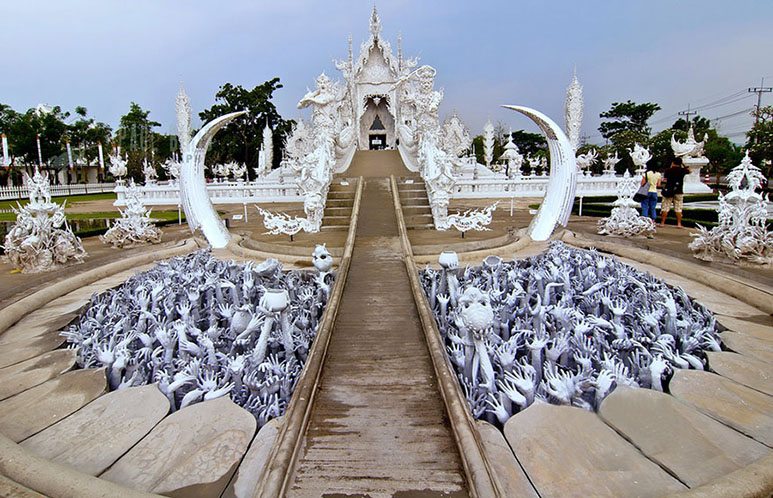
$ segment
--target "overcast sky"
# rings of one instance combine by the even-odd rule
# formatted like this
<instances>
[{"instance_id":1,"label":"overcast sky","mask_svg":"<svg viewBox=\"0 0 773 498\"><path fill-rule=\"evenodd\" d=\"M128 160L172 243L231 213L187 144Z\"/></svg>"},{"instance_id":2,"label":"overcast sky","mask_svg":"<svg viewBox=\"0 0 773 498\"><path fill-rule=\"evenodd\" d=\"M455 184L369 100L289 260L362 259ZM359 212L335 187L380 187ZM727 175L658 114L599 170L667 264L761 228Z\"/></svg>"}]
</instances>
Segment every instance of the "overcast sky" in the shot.
<instances>
[{"instance_id":1,"label":"overcast sky","mask_svg":"<svg viewBox=\"0 0 773 498\"><path fill-rule=\"evenodd\" d=\"M563 125L563 100L574 66L584 87L585 113L583 132L598 144L598 115L616 101L658 102L663 109L651 120L656 131L671 124L677 111L730 99L702 110L705 117L721 117L752 108L757 96L741 92L766 78L766 86L773 85L773 1L715 0L535 1L396 1L377 3L385 35L395 50L397 34L402 33L405 56L416 56L438 70L436 85L446 90L441 115L456 111L476 135L488 118L514 128L531 128L526 119L499 107L502 103L535 107ZM368 19L373 3L349 0L291 1L134 0L130 1L46 0L3 0L0 8L3 69L0 78L0 101L22 111L43 102L70 110L82 104L98 119L115 126L131 100L152 111L151 117L162 123L162 132L174 131L174 97L182 81L197 112L211 105L218 87L226 81L250 87L278 75L285 87L275 94L275 102L283 117L299 118L296 103L321 71L338 78L331 60L346 57L348 35L353 34L356 53L368 34ZM747 130L752 119L742 113L719 121L720 131L734 135ZM773 94L763 95L763 104L773 104Z\"/></svg>"}]
</instances>

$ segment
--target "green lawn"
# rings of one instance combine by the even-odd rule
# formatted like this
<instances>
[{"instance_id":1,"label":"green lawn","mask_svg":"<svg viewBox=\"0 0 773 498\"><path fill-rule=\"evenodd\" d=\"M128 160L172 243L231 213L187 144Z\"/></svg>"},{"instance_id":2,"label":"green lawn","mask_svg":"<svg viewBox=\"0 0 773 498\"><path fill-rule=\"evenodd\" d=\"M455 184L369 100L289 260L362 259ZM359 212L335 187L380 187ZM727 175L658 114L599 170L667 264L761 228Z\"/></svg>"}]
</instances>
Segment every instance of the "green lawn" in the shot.
<instances>
[{"instance_id":1,"label":"green lawn","mask_svg":"<svg viewBox=\"0 0 773 498\"><path fill-rule=\"evenodd\" d=\"M60 204L66 199L68 205L91 201L104 200L114 200L117 198L115 193L100 193L68 196L52 197L52 201L56 202ZM0 201L0 210L10 209L12 207L16 207L18 202L22 205L26 205L30 200L25 198L20 200Z\"/></svg>"},{"instance_id":2,"label":"green lawn","mask_svg":"<svg viewBox=\"0 0 773 498\"><path fill-rule=\"evenodd\" d=\"M99 212L73 213L67 213L67 219L70 220L107 219L113 219L121 217L120 213L117 211ZM167 221L176 220L178 219L178 210L169 210L159 211L153 210L151 213L151 217L155 219ZM0 213L0 221L16 221L16 215L13 213ZM184 214L182 219L185 219Z\"/></svg>"}]
</instances>

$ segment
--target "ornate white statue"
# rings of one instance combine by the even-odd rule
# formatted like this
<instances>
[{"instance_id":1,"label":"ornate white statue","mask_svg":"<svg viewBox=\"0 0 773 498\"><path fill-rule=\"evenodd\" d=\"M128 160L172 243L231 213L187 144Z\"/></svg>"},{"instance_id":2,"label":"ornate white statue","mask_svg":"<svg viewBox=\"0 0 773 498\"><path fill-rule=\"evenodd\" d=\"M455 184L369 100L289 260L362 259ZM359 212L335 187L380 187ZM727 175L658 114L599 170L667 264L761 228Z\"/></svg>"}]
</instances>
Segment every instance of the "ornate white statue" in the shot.
<instances>
[{"instance_id":1,"label":"ornate white statue","mask_svg":"<svg viewBox=\"0 0 773 498\"><path fill-rule=\"evenodd\" d=\"M638 208L640 204L632 199L639 187L640 183L638 176L632 177L627 170L622 180L618 185L618 198L614 203L610 217L602 218L598 223L598 233L604 235L616 235L626 237L630 237L643 234L650 236L656 232L655 222L651 219L640 215Z\"/></svg>"},{"instance_id":2,"label":"ornate white statue","mask_svg":"<svg viewBox=\"0 0 773 498\"><path fill-rule=\"evenodd\" d=\"M116 221L100 239L105 243L117 248L130 247L150 243L155 244L161 242L161 230L155 226L153 221L150 217L151 211L146 209L142 201L140 192L132 179L125 191L126 199L126 208L120 211L122 217Z\"/></svg>"},{"instance_id":3,"label":"ornate white statue","mask_svg":"<svg viewBox=\"0 0 773 498\"><path fill-rule=\"evenodd\" d=\"M494 158L493 156L494 152L494 127L490 120L484 125L483 132L484 160L488 168L491 164Z\"/></svg>"},{"instance_id":4,"label":"ornate white statue","mask_svg":"<svg viewBox=\"0 0 773 498\"><path fill-rule=\"evenodd\" d=\"M157 177L157 173L154 165L145 158L143 161L143 172L145 180L145 184L147 185L156 183Z\"/></svg>"},{"instance_id":5,"label":"ornate white statue","mask_svg":"<svg viewBox=\"0 0 773 498\"><path fill-rule=\"evenodd\" d=\"M530 156L526 158L530 168L530 176L537 176L538 172L543 165L543 159L539 156Z\"/></svg>"},{"instance_id":6,"label":"ornate white statue","mask_svg":"<svg viewBox=\"0 0 773 498\"><path fill-rule=\"evenodd\" d=\"M264 225L273 233L287 233L291 235L299 231L316 232L320 231L328 191L336 163L336 138L342 124L338 112L341 103L338 87L323 72L317 79L317 88L307 93L298 104L299 108L312 107L312 121L309 130L300 122L288 143L288 163L298 176L299 191L304 195L304 210L306 214L305 222L285 214L274 215L258 207L264 218Z\"/></svg>"},{"instance_id":7,"label":"ornate white statue","mask_svg":"<svg viewBox=\"0 0 773 498\"><path fill-rule=\"evenodd\" d=\"M175 182L179 179L182 164L178 161L171 157L165 161L165 162L162 166L166 172L171 182Z\"/></svg>"},{"instance_id":8,"label":"ornate white statue","mask_svg":"<svg viewBox=\"0 0 773 498\"><path fill-rule=\"evenodd\" d=\"M500 156L500 160L505 162L507 166L507 174L508 178L519 177L522 173L521 169L524 159L520 153L518 147L512 142L512 134L508 134L508 141L504 148L504 153Z\"/></svg>"},{"instance_id":9,"label":"ornate white statue","mask_svg":"<svg viewBox=\"0 0 773 498\"><path fill-rule=\"evenodd\" d=\"M442 133L442 150L446 152L451 158L457 171L461 168L462 164L458 159L465 151L469 149L472 142L470 135L466 128L455 112L443 122Z\"/></svg>"},{"instance_id":10,"label":"ornate white statue","mask_svg":"<svg viewBox=\"0 0 773 498\"><path fill-rule=\"evenodd\" d=\"M684 166L690 169L690 173L685 177L683 189L685 193L706 193L711 192L711 189L701 181L701 169L709 164L709 160L704 154L704 148L708 138L708 134L704 134L703 141L699 142L695 140L692 124L688 131L686 142L677 142L673 133L671 139L671 146L675 156L682 158Z\"/></svg>"},{"instance_id":11,"label":"ornate white statue","mask_svg":"<svg viewBox=\"0 0 773 498\"><path fill-rule=\"evenodd\" d=\"M607 154L607 156L604 160L604 175L611 176L615 175L615 165L621 160L618 156L618 154L616 151L614 156Z\"/></svg>"},{"instance_id":12,"label":"ornate white statue","mask_svg":"<svg viewBox=\"0 0 773 498\"><path fill-rule=\"evenodd\" d=\"M4 245L5 254L4 259L25 273L36 273L50 270L72 261L80 263L87 255L79 238L75 236L67 224L63 205L52 202L47 174L41 174L35 166L35 172L32 178L25 174L30 196L30 202L24 206L17 203L17 208L12 208L18 219L6 234Z\"/></svg>"},{"instance_id":13,"label":"ornate white statue","mask_svg":"<svg viewBox=\"0 0 773 498\"><path fill-rule=\"evenodd\" d=\"M579 170L584 172L587 177L591 174L590 168L596 161L598 157L598 154L595 149L592 149L587 152L588 153L577 155L576 159L577 165Z\"/></svg>"},{"instance_id":14,"label":"ornate white statue","mask_svg":"<svg viewBox=\"0 0 773 498\"><path fill-rule=\"evenodd\" d=\"M567 89L565 104L565 122L567 136L574 151L578 149L583 116L583 102L582 87L577 78L575 69L573 74L573 78L571 83Z\"/></svg>"},{"instance_id":15,"label":"ornate white statue","mask_svg":"<svg viewBox=\"0 0 773 498\"><path fill-rule=\"evenodd\" d=\"M704 139L700 142L695 141L693 125L691 125L688 131L687 139L683 142L676 141L675 134L672 134L671 141L671 146L675 156L678 157L692 157L697 158L703 156L704 149L706 142L708 139L708 134L704 134Z\"/></svg>"},{"instance_id":16,"label":"ornate white statue","mask_svg":"<svg viewBox=\"0 0 773 498\"><path fill-rule=\"evenodd\" d=\"M128 161L120 156L120 152L116 150L113 154L109 155L110 164L109 171L115 178L120 179L127 174L127 165Z\"/></svg>"},{"instance_id":17,"label":"ornate white statue","mask_svg":"<svg viewBox=\"0 0 773 498\"><path fill-rule=\"evenodd\" d=\"M257 177L262 177L266 175L271 171L273 160L273 137L271 128L270 128L267 123L263 130L262 143L259 153L258 160L258 167L255 172Z\"/></svg>"},{"instance_id":18,"label":"ornate white statue","mask_svg":"<svg viewBox=\"0 0 773 498\"><path fill-rule=\"evenodd\" d=\"M637 168L635 172L638 176L639 175L643 174L646 169L646 165L648 161L652 158L652 155L647 148L642 147L642 146L636 142L633 149L628 149L632 160L634 164Z\"/></svg>"},{"instance_id":19,"label":"ornate white statue","mask_svg":"<svg viewBox=\"0 0 773 498\"><path fill-rule=\"evenodd\" d=\"M178 137L180 148L180 153L184 154L191 140L191 108L190 101L182 85L181 84L176 100L176 112Z\"/></svg>"},{"instance_id":20,"label":"ornate white statue","mask_svg":"<svg viewBox=\"0 0 773 498\"><path fill-rule=\"evenodd\" d=\"M709 230L699 225L699 233L690 235L696 238L688 245L697 258L707 261L713 260L715 256L720 255L737 262L769 265L773 264L773 233L767 229L767 207L768 199L756 192L765 176L752 162L747 152L740 165L734 168L726 178L732 190L726 195L719 194L718 225Z\"/></svg>"},{"instance_id":21,"label":"ornate white statue","mask_svg":"<svg viewBox=\"0 0 773 498\"><path fill-rule=\"evenodd\" d=\"M499 201L482 209L472 209L468 210L463 213L459 212L455 214L449 214L446 219L445 225L438 227L438 229L443 230L454 228L463 234L470 230L481 231L489 231L488 225L491 224L493 217L493 211L495 211Z\"/></svg>"}]
</instances>

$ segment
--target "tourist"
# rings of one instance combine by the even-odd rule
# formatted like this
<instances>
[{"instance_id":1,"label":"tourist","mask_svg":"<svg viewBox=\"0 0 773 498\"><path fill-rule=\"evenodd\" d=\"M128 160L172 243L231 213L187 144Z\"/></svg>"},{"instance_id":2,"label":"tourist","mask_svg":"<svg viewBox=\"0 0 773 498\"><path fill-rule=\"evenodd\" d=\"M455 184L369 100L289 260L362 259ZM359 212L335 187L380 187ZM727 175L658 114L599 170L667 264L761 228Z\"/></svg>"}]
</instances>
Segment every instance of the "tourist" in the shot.
<instances>
[{"instance_id":1,"label":"tourist","mask_svg":"<svg viewBox=\"0 0 773 498\"><path fill-rule=\"evenodd\" d=\"M651 218L654 222L657 218L656 211L658 196L657 189L660 185L661 179L661 173L658 172L657 166L653 163L649 163L647 166L647 170L642 179L641 185L643 186L649 183L649 188L647 197L641 201L642 216Z\"/></svg>"},{"instance_id":2,"label":"tourist","mask_svg":"<svg viewBox=\"0 0 773 498\"><path fill-rule=\"evenodd\" d=\"M677 227L682 227L683 186L685 176L689 173L689 169L683 166L683 162L681 158L677 157L672 162L670 167L666 169L663 175L665 182L662 188L661 226L664 226L668 214L672 206L676 214Z\"/></svg>"}]
</instances>

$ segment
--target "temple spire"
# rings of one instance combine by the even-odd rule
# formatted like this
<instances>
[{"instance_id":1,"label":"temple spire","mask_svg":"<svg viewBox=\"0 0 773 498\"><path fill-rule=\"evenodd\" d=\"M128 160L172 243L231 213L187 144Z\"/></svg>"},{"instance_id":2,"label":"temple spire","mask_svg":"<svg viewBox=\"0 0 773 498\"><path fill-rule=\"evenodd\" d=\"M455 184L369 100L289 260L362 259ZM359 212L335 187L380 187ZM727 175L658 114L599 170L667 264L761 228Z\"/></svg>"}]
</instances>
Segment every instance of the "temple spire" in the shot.
<instances>
[{"instance_id":1,"label":"temple spire","mask_svg":"<svg viewBox=\"0 0 773 498\"><path fill-rule=\"evenodd\" d=\"M398 66L398 70L402 72L403 62L402 39L402 37L401 33L398 33L397 42L397 48Z\"/></svg>"},{"instance_id":2,"label":"temple spire","mask_svg":"<svg viewBox=\"0 0 773 498\"><path fill-rule=\"evenodd\" d=\"M348 67L350 72L353 67L353 41L351 33L348 38Z\"/></svg>"},{"instance_id":3,"label":"temple spire","mask_svg":"<svg viewBox=\"0 0 773 498\"><path fill-rule=\"evenodd\" d=\"M378 39L380 35L381 31L381 23L380 18L378 14L376 6L374 4L370 20L370 31L374 39Z\"/></svg>"}]
</instances>

